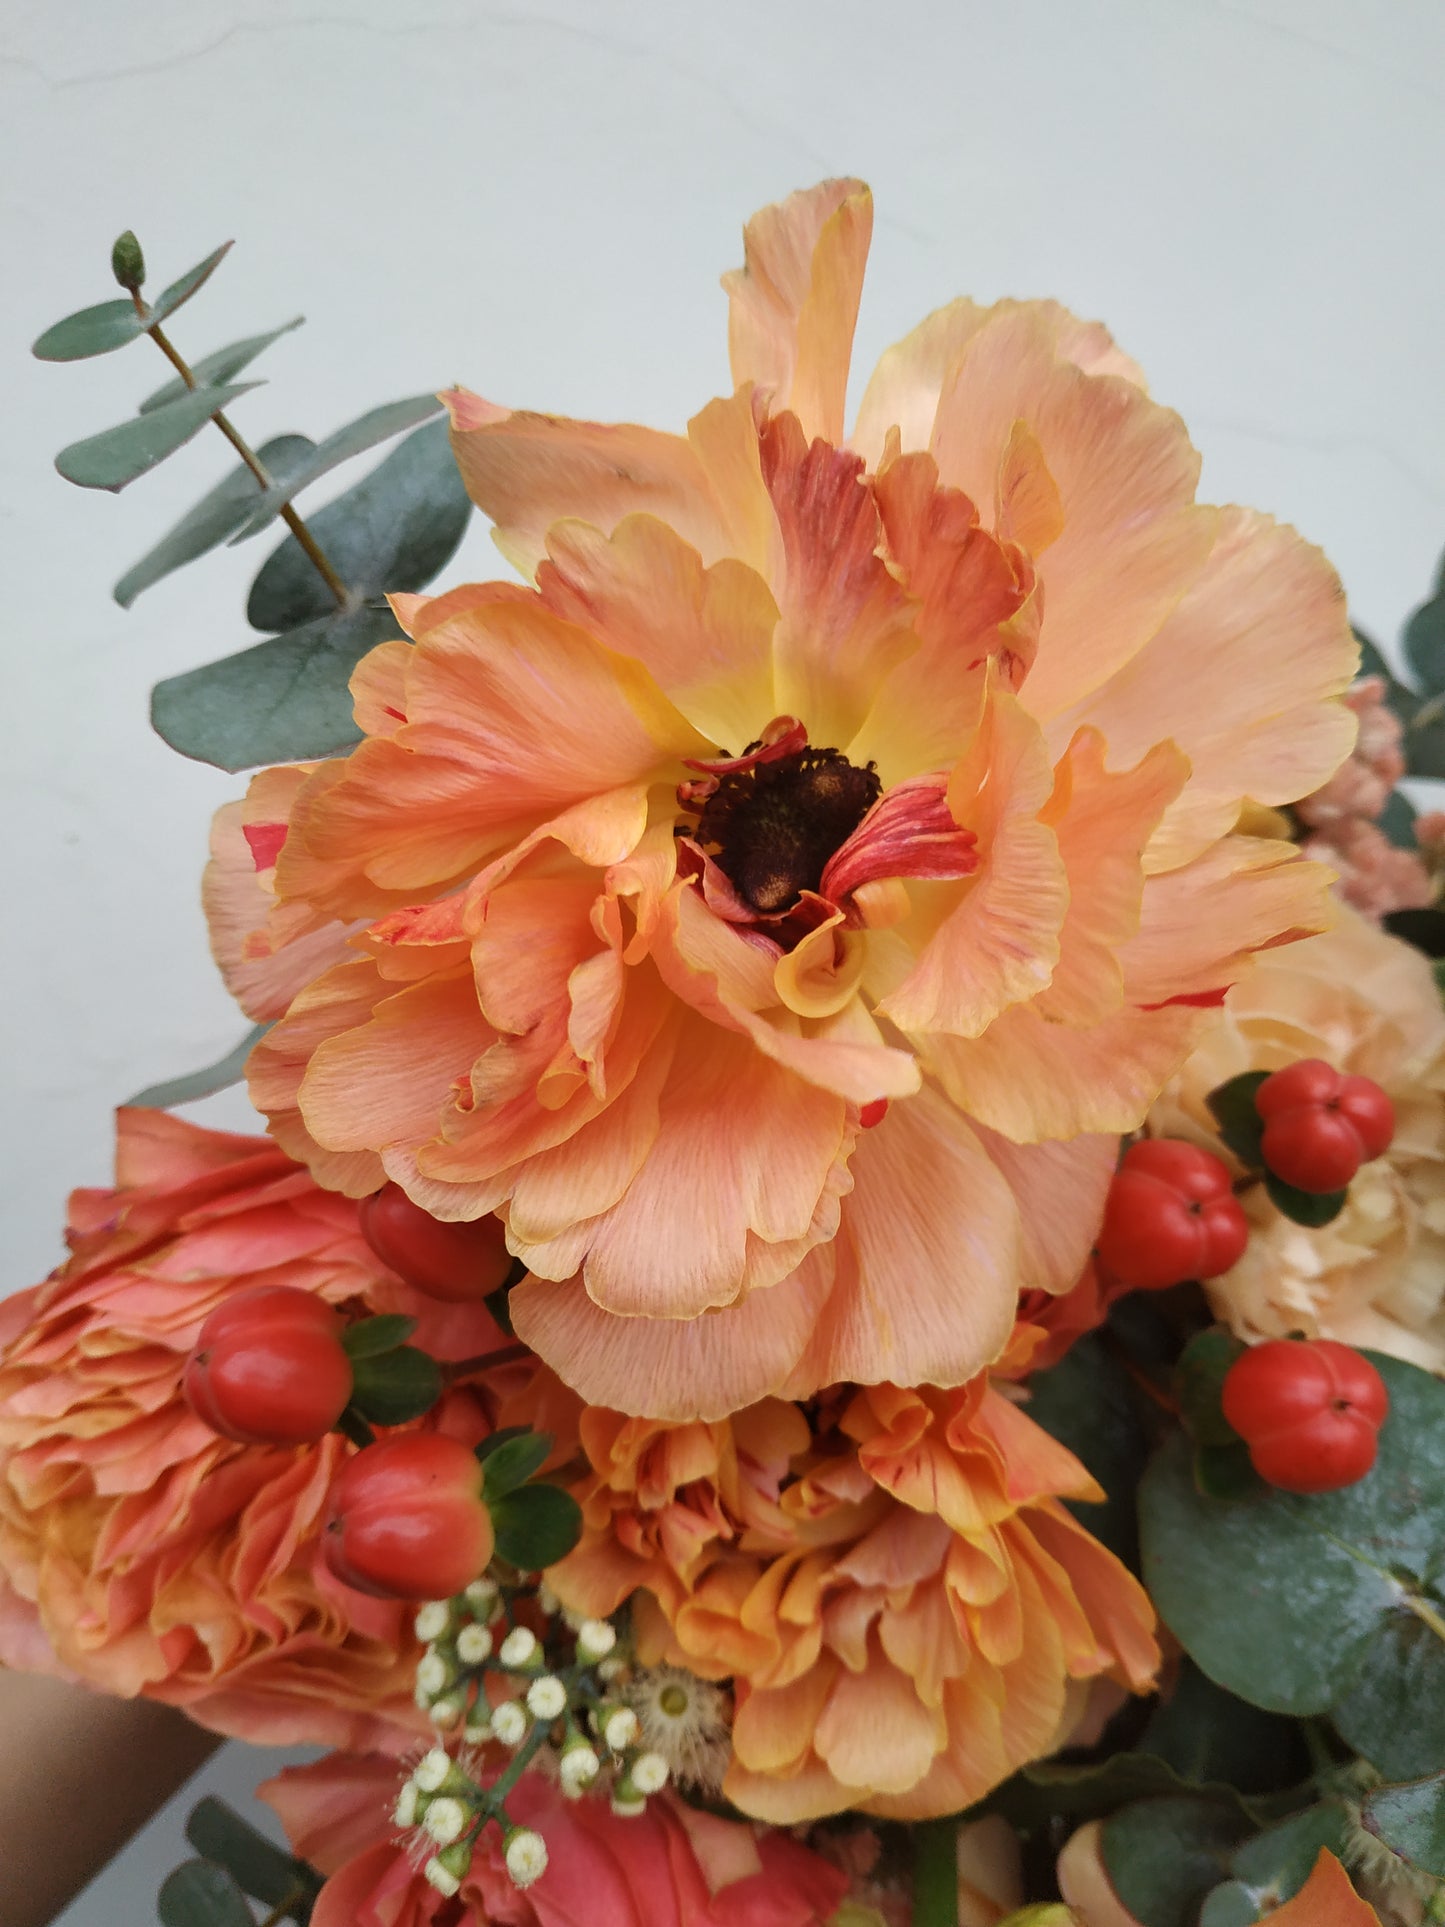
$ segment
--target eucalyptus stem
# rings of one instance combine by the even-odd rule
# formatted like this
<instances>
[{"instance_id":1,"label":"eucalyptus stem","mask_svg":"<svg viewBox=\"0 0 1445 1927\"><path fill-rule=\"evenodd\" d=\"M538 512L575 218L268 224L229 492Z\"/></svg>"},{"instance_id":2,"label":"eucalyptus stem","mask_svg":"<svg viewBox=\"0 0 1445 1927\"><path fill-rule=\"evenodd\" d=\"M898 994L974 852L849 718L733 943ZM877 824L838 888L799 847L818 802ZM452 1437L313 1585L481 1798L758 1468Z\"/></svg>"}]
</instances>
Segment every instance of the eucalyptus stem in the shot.
<instances>
[{"instance_id":1,"label":"eucalyptus stem","mask_svg":"<svg viewBox=\"0 0 1445 1927\"><path fill-rule=\"evenodd\" d=\"M344 609L348 602L348 591L302 518L291 503L281 506L280 516L333 595L339 607ZM193 371L159 324L150 320L150 310L137 289L131 288L131 297L138 314L146 324L146 331L171 363L188 389L194 392L199 386ZM210 419L232 445L263 491L275 486L274 479L256 454L223 412L218 410Z\"/></svg>"},{"instance_id":2,"label":"eucalyptus stem","mask_svg":"<svg viewBox=\"0 0 1445 1927\"><path fill-rule=\"evenodd\" d=\"M957 1815L912 1825L914 1892L913 1927L958 1927Z\"/></svg>"},{"instance_id":3,"label":"eucalyptus stem","mask_svg":"<svg viewBox=\"0 0 1445 1927\"><path fill-rule=\"evenodd\" d=\"M261 1921L261 1927L278 1927L283 1920L299 1918L298 1911L307 1897L307 1891L305 1887L298 1885Z\"/></svg>"}]
</instances>

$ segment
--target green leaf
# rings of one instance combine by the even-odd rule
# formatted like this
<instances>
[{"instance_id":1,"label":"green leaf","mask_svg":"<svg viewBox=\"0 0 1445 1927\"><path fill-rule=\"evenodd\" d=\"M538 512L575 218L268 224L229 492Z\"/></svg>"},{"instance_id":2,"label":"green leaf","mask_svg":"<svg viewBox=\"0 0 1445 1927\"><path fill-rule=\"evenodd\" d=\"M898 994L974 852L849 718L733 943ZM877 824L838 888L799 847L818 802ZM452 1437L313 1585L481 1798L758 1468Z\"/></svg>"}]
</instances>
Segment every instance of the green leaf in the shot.
<instances>
[{"instance_id":1,"label":"green leaf","mask_svg":"<svg viewBox=\"0 0 1445 1927\"><path fill-rule=\"evenodd\" d=\"M1445 691L1445 597L1436 596L1416 610L1405 626L1403 640L1405 657L1426 692L1433 695Z\"/></svg>"},{"instance_id":2,"label":"green leaf","mask_svg":"<svg viewBox=\"0 0 1445 1927\"><path fill-rule=\"evenodd\" d=\"M1418 848L1416 833L1417 811L1402 791L1397 789L1391 792L1379 820L1379 826L1393 845L1413 852Z\"/></svg>"},{"instance_id":3,"label":"green leaf","mask_svg":"<svg viewBox=\"0 0 1445 1927\"><path fill-rule=\"evenodd\" d=\"M1381 921L1389 933L1410 944L1431 959L1445 959L1445 912L1437 908L1403 909L1388 913Z\"/></svg>"},{"instance_id":4,"label":"green leaf","mask_svg":"<svg viewBox=\"0 0 1445 1927\"><path fill-rule=\"evenodd\" d=\"M582 1525L581 1510L573 1496L557 1485L533 1482L507 1494L490 1506L498 1555L522 1571L539 1571L565 1557L580 1540Z\"/></svg>"},{"instance_id":5,"label":"green leaf","mask_svg":"<svg viewBox=\"0 0 1445 1927\"><path fill-rule=\"evenodd\" d=\"M1163 1760L1186 1781L1198 1785L1221 1782L1245 1794L1257 1795L1296 1785L1308 1777L1311 1765L1298 1720L1260 1710L1218 1686L1186 1658L1167 1698L1155 1705L1139 1741L1140 1750Z\"/></svg>"},{"instance_id":6,"label":"green leaf","mask_svg":"<svg viewBox=\"0 0 1445 1927\"><path fill-rule=\"evenodd\" d=\"M353 1405L371 1424L397 1425L422 1415L435 1404L443 1389L442 1373L436 1361L427 1353L405 1344L378 1355L353 1354Z\"/></svg>"},{"instance_id":7,"label":"green leaf","mask_svg":"<svg viewBox=\"0 0 1445 1927\"><path fill-rule=\"evenodd\" d=\"M1445 1775L1435 1775L1402 1785L1387 1785L1374 1790L1363 1803L1363 1824L1380 1838L1396 1853L1428 1874L1445 1879Z\"/></svg>"},{"instance_id":8,"label":"green leaf","mask_svg":"<svg viewBox=\"0 0 1445 1927\"><path fill-rule=\"evenodd\" d=\"M32 345L31 353L40 360L66 362L95 357L115 351L137 338L144 330L144 323L131 300L111 299L64 317L42 332Z\"/></svg>"},{"instance_id":9,"label":"green leaf","mask_svg":"<svg viewBox=\"0 0 1445 1927\"><path fill-rule=\"evenodd\" d=\"M484 1499L490 1505L520 1487L540 1469L551 1452L554 1440L552 1435L528 1430L520 1436L509 1439L494 1448L483 1461L485 1469Z\"/></svg>"},{"instance_id":10,"label":"green leaf","mask_svg":"<svg viewBox=\"0 0 1445 1927\"><path fill-rule=\"evenodd\" d=\"M504 1444L512 1440L529 1436L531 1428L526 1426L513 1426L497 1429L475 1447L475 1457L483 1464Z\"/></svg>"},{"instance_id":11,"label":"green leaf","mask_svg":"<svg viewBox=\"0 0 1445 1927\"><path fill-rule=\"evenodd\" d=\"M239 464L117 582L112 593L122 608L131 606L140 593L179 568L222 544L249 512L259 493L257 481L245 464ZM289 474L315 446L307 437L287 434L270 439L256 452L270 473Z\"/></svg>"},{"instance_id":12,"label":"green leaf","mask_svg":"<svg viewBox=\"0 0 1445 1927\"><path fill-rule=\"evenodd\" d=\"M321 1884L311 1869L268 1839L219 1798L206 1797L193 1809L185 1828L186 1838L203 1858L229 1871L243 1891L262 1901L269 1908L280 1908L295 1897L299 1904L314 1898Z\"/></svg>"},{"instance_id":13,"label":"green leaf","mask_svg":"<svg viewBox=\"0 0 1445 1927\"><path fill-rule=\"evenodd\" d=\"M1100 1844L1106 1871L1122 1905L1145 1927L1195 1927L1203 1897L1228 1874L1230 1857L1248 1826L1228 1805L1203 1798L1186 1796L1145 1801L1120 1810L1104 1822Z\"/></svg>"},{"instance_id":14,"label":"green leaf","mask_svg":"<svg viewBox=\"0 0 1445 1927\"><path fill-rule=\"evenodd\" d=\"M163 739L182 754L234 773L261 764L313 759L345 751L362 737L352 718L349 681L356 664L373 646L398 634L396 622L387 608L364 604L265 641L226 659L161 681L152 694L152 724Z\"/></svg>"},{"instance_id":15,"label":"green leaf","mask_svg":"<svg viewBox=\"0 0 1445 1927\"><path fill-rule=\"evenodd\" d=\"M1261 1140L1264 1126L1254 1103L1259 1089L1270 1073L1266 1071L1250 1071L1239 1074L1209 1093L1206 1101L1227 1146L1247 1168L1256 1169L1262 1166Z\"/></svg>"},{"instance_id":16,"label":"green leaf","mask_svg":"<svg viewBox=\"0 0 1445 1927\"><path fill-rule=\"evenodd\" d=\"M440 413L442 405L434 395L426 395L374 408L322 442L298 477L267 492L233 541L241 542L258 532L298 493L342 462Z\"/></svg>"},{"instance_id":17,"label":"green leaf","mask_svg":"<svg viewBox=\"0 0 1445 1927\"><path fill-rule=\"evenodd\" d=\"M1085 1335L1051 1369L1033 1374L1028 1382L1027 1415L1076 1455L1105 1491L1104 1502L1069 1501L1069 1510L1098 1538L1127 1563L1137 1564L1137 1526L1133 1496L1148 1450L1131 1379L1123 1366L1095 1335Z\"/></svg>"},{"instance_id":18,"label":"green leaf","mask_svg":"<svg viewBox=\"0 0 1445 1927\"><path fill-rule=\"evenodd\" d=\"M165 1109L212 1095L235 1084L243 1077L245 1064L253 1047L271 1026L268 1022L253 1026L233 1049L214 1063L199 1070L148 1086L125 1101L128 1107Z\"/></svg>"},{"instance_id":19,"label":"green leaf","mask_svg":"<svg viewBox=\"0 0 1445 1927\"><path fill-rule=\"evenodd\" d=\"M240 340L214 351L190 365L199 386L213 386L229 382L274 342L304 324L304 317L298 316L277 329ZM178 376L163 385L139 405L143 415L191 391L184 380Z\"/></svg>"},{"instance_id":20,"label":"green leaf","mask_svg":"<svg viewBox=\"0 0 1445 1927\"><path fill-rule=\"evenodd\" d=\"M1245 1842L1233 1856L1232 1871L1237 1879L1247 1884L1261 1906L1276 1907L1292 1897L1307 1883L1322 1848L1341 1858L1349 1821L1344 1804L1332 1799L1318 1802Z\"/></svg>"},{"instance_id":21,"label":"green leaf","mask_svg":"<svg viewBox=\"0 0 1445 1927\"><path fill-rule=\"evenodd\" d=\"M147 322L154 323L163 320L191 299L206 283L234 244L228 241L215 250L202 261L168 286L150 308Z\"/></svg>"},{"instance_id":22,"label":"green leaf","mask_svg":"<svg viewBox=\"0 0 1445 1927\"><path fill-rule=\"evenodd\" d=\"M240 1886L225 1868L205 1860L191 1860L175 1869L162 1884L157 1901L157 1912L164 1927L255 1927L255 1918Z\"/></svg>"},{"instance_id":23,"label":"green leaf","mask_svg":"<svg viewBox=\"0 0 1445 1927\"><path fill-rule=\"evenodd\" d=\"M1339 1491L1306 1497L1266 1487L1238 1503L1220 1503L1195 1489L1188 1438L1177 1434L1158 1452L1140 1487L1143 1574L1157 1609L1197 1664L1217 1683L1258 1707L1301 1716L1328 1712L1378 1744L1380 1719L1392 1718L1403 1725L1393 1744L1439 1754L1426 1764L1444 1767L1445 1648L1410 1602L1439 1624L1440 1608L1431 1597L1445 1562L1445 1385L1411 1364L1371 1353L1391 1398L1375 1468L1363 1480ZM1421 1711L1406 1709L1411 1694Z\"/></svg>"},{"instance_id":24,"label":"green leaf","mask_svg":"<svg viewBox=\"0 0 1445 1927\"><path fill-rule=\"evenodd\" d=\"M1221 1404L1223 1381L1237 1358L1248 1348L1227 1327L1216 1325L1194 1336L1181 1354L1176 1370L1176 1390L1183 1423L1198 1447L1228 1448L1240 1444L1239 1436L1223 1415Z\"/></svg>"},{"instance_id":25,"label":"green leaf","mask_svg":"<svg viewBox=\"0 0 1445 1927\"><path fill-rule=\"evenodd\" d=\"M1367 1758L1388 1780L1403 1780L1445 1769L1445 1668L1440 1637L1410 1610L1403 1607L1388 1616L1366 1653L1355 1680L1331 1709L1334 1724L1346 1742Z\"/></svg>"},{"instance_id":26,"label":"green leaf","mask_svg":"<svg viewBox=\"0 0 1445 1927\"><path fill-rule=\"evenodd\" d=\"M404 1344L416 1329L418 1320L401 1314L383 1314L362 1319L347 1326L342 1335L342 1346L352 1360L379 1356Z\"/></svg>"},{"instance_id":27,"label":"green leaf","mask_svg":"<svg viewBox=\"0 0 1445 1927\"><path fill-rule=\"evenodd\" d=\"M1104 1816L1134 1802L1156 1796L1196 1795L1202 1792L1215 1799L1236 1802L1241 1820L1248 1817L1246 1805L1231 1787L1218 1783L1204 1785L1188 1782L1167 1763L1145 1750L1116 1753L1082 1767L1045 1761L1024 1768L987 1801L1024 1832L1046 1830L1063 1817L1075 1824Z\"/></svg>"},{"instance_id":28,"label":"green leaf","mask_svg":"<svg viewBox=\"0 0 1445 1927\"><path fill-rule=\"evenodd\" d=\"M1264 1180L1268 1196L1277 1209L1292 1221L1309 1228L1321 1228L1334 1220L1343 1209L1348 1197L1348 1189L1323 1194L1307 1192L1285 1182L1272 1171L1266 1171Z\"/></svg>"},{"instance_id":29,"label":"green leaf","mask_svg":"<svg viewBox=\"0 0 1445 1927\"><path fill-rule=\"evenodd\" d=\"M311 532L337 573L354 595L370 598L387 593L419 591L432 581L455 553L470 517L471 504L451 450L447 421L431 421L407 438L355 487L308 518ZM281 630L325 614L331 602L329 592L294 537L289 535L264 564L251 589L246 616L255 628Z\"/></svg>"},{"instance_id":30,"label":"green leaf","mask_svg":"<svg viewBox=\"0 0 1445 1927\"><path fill-rule=\"evenodd\" d=\"M169 404L64 448L55 459L56 470L66 479L79 486L117 492L152 469L186 443L229 402L260 384L244 383L199 390Z\"/></svg>"},{"instance_id":31,"label":"green leaf","mask_svg":"<svg viewBox=\"0 0 1445 1927\"><path fill-rule=\"evenodd\" d=\"M1230 1879L1214 1889L1206 1896L1199 1918L1198 1927L1251 1927L1261 1918L1251 1889L1243 1883Z\"/></svg>"},{"instance_id":32,"label":"green leaf","mask_svg":"<svg viewBox=\"0 0 1445 1927\"><path fill-rule=\"evenodd\" d=\"M1442 699L1437 696L1420 705L1413 715L1404 719L1406 724L1404 744L1408 774L1412 776L1445 778L1445 711L1442 707Z\"/></svg>"}]
</instances>

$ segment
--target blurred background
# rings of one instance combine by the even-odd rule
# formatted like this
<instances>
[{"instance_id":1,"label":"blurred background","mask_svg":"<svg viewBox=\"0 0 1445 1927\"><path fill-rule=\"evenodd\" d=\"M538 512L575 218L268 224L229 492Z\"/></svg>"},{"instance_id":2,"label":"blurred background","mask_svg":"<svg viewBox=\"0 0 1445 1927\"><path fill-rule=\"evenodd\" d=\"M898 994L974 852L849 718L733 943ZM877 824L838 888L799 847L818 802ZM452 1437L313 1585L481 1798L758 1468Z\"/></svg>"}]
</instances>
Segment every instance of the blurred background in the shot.
<instances>
[{"instance_id":1,"label":"blurred background","mask_svg":"<svg viewBox=\"0 0 1445 1927\"><path fill-rule=\"evenodd\" d=\"M245 1029L209 963L197 894L209 815L242 781L179 759L147 732L150 683L245 645L244 590L275 534L170 577L125 614L109 598L113 582L231 463L213 432L117 498L70 489L50 467L59 446L123 418L166 373L149 345L65 369L29 360L28 342L58 315L112 296L107 257L117 231L135 228L160 286L232 236L233 255L173 330L188 354L307 314L258 369L270 382L235 408L252 443L286 429L321 436L374 404L459 380L504 404L677 427L728 380L720 271L741 261L740 224L755 207L831 173L870 179L878 212L856 367L953 294L1051 296L1108 323L1203 450L1203 498L1246 501L1296 523L1340 568L1357 621L1391 653L1402 619L1428 592L1445 534L1445 383L1442 379L1445 13L1436 0L735 0L519 0L491 7L469 0L7 0L0 18L0 253L8 294L0 324L0 491L7 639L4 805L6 1075L3 1291L36 1281L57 1260L66 1191L108 1179L111 1106L143 1085L218 1057ZM183 1855L179 1816L203 1785L235 1797L272 1766L229 1747L69 1911L64 1927L149 1921L160 1876ZM444 583L501 569L476 522ZM193 1109L201 1121L244 1122L236 1093Z\"/></svg>"}]
</instances>

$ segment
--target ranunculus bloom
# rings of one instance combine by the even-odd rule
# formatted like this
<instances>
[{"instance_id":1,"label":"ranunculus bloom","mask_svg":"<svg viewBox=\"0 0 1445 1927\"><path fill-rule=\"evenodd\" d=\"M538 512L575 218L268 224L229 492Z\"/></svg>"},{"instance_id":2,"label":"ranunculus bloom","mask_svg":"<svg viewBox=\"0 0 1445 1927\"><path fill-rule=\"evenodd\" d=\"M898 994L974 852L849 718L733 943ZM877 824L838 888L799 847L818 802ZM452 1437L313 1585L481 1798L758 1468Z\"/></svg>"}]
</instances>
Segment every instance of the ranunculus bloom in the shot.
<instances>
[{"instance_id":1,"label":"ranunculus bloom","mask_svg":"<svg viewBox=\"0 0 1445 1927\"><path fill-rule=\"evenodd\" d=\"M160 1111L119 1112L116 1189L76 1191L70 1203L71 1259L45 1283L0 1304L0 1663L69 1673L120 1696L145 1695L181 1706L204 1724L259 1740L373 1744L394 1718L411 1724L415 1648L406 1607L361 1596L332 1579L317 1555L327 1490L345 1447L336 1436L296 1450L239 1446L217 1438L181 1398L181 1372L204 1317L234 1292L260 1284L291 1286L377 1310L417 1310L430 1319L429 1340L447 1350L446 1319L385 1272L356 1229L356 1206L324 1189L268 1140L204 1130Z\"/></svg>"},{"instance_id":2,"label":"ranunculus bloom","mask_svg":"<svg viewBox=\"0 0 1445 1927\"><path fill-rule=\"evenodd\" d=\"M733 1759L722 1789L743 1811L784 1825L851 1808L908 1820L967 1808L1016 1769L1062 1744L1079 1711L1074 1684L1107 1674L1140 1691L1149 1686L1159 1659L1148 1598L1128 1571L1077 1523L1060 1500L1099 1496L1079 1462L982 1377L955 1391L878 1386L837 1392L807 1409L769 1399L724 1421L670 1426L592 1407L581 1412L577 1431L593 1472L573 1486L585 1512L583 1541L548 1577L566 1606L605 1615L629 1597L639 1658L734 1681Z\"/></svg>"},{"instance_id":3,"label":"ranunculus bloom","mask_svg":"<svg viewBox=\"0 0 1445 1927\"><path fill-rule=\"evenodd\" d=\"M1348 910L1333 931L1259 959L1229 995L1200 1044L1151 1115L1150 1128L1162 1134L1188 1136L1229 1157L1218 1141L1205 1101L1209 1090L1245 1070L1274 1070L1304 1058L1322 1058L1346 1072L1371 1077L1388 1092L1396 1109L1396 1136L1384 1156L1360 1169L1341 1215L1322 1229L1306 1229L1280 1215L1259 1186L1240 1198L1254 1227L1246 1253L1236 1268L1206 1286L1216 1313L1249 1341L1300 1331L1377 1349L1434 1370L1445 1369L1445 1016L1429 962L1419 952Z\"/></svg>"},{"instance_id":4,"label":"ranunculus bloom","mask_svg":"<svg viewBox=\"0 0 1445 1927\"><path fill-rule=\"evenodd\" d=\"M282 1773L259 1790L277 1812L296 1851L331 1876L312 1914L315 1927L511 1927L826 1927L848 1886L844 1875L788 1836L694 1812L666 1795L652 1798L642 1816L618 1819L600 1796L571 1802L537 1772L524 1773L507 1805L515 1822L538 1830L548 1845L548 1869L522 1893L505 1872L497 1828L487 1828L459 1895L450 1902L430 1888L399 1845L389 1811L400 1780L395 1761L383 1757L338 1755Z\"/></svg>"},{"instance_id":5,"label":"ranunculus bloom","mask_svg":"<svg viewBox=\"0 0 1445 1927\"><path fill-rule=\"evenodd\" d=\"M1231 835L1245 798L1276 804L1317 789L1348 752L1356 721L1340 701L1357 659L1336 577L1318 552L1263 515L1195 504L1198 455L1105 332L1046 302L944 307L882 359L845 443L844 390L872 214L866 188L835 180L756 216L730 289L733 396L707 405L682 436L508 411L457 390L449 398L462 474L529 587L492 583L394 603L413 644L382 644L352 680L364 741L348 759L263 773L219 822L208 893L218 959L248 1010L280 1019L251 1057L251 1092L281 1141L328 1185L358 1193L389 1175L441 1218L499 1212L532 1275L512 1299L517 1330L589 1399L681 1418L842 1381L962 1384L1004 1346L1020 1287L1064 1290L1077 1277L1098 1221L1118 1133L1135 1127L1248 954L1321 926L1327 874L1280 841Z\"/></svg>"}]
</instances>

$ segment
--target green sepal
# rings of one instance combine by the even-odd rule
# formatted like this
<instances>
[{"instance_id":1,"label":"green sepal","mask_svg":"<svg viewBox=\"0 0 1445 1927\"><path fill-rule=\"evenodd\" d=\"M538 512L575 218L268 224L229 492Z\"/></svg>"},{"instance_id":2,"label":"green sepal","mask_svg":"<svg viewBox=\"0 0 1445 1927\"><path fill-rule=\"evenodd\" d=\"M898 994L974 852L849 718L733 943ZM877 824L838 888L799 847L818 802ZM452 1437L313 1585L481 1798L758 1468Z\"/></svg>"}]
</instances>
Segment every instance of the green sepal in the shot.
<instances>
[{"instance_id":1,"label":"green sepal","mask_svg":"<svg viewBox=\"0 0 1445 1927\"><path fill-rule=\"evenodd\" d=\"M219 661L162 681L152 691L152 727L179 753L231 772L269 763L309 760L345 751L361 739L352 715L349 681L357 663L376 644L398 636L398 626L388 609L367 604L314 622Z\"/></svg>"},{"instance_id":2,"label":"green sepal","mask_svg":"<svg viewBox=\"0 0 1445 1927\"><path fill-rule=\"evenodd\" d=\"M521 1435L507 1439L496 1445L482 1462L485 1470L484 1499L490 1505L519 1488L543 1466L555 1443L551 1434L526 1430Z\"/></svg>"},{"instance_id":3,"label":"green sepal","mask_svg":"<svg viewBox=\"0 0 1445 1927\"><path fill-rule=\"evenodd\" d=\"M1348 1189L1327 1193L1307 1192L1285 1182L1271 1170L1265 1172L1265 1188L1271 1201L1284 1216L1305 1227L1318 1229L1332 1222L1343 1210L1348 1197Z\"/></svg>"},{"instance_id":4,"label":"green sepal","mask_svg":"<svg viewBox=\"0 0 1445 1927\"><path fill-rule=\"evenodd\" d=\"M212 1064L196 1071L156 1083L125 1100L126 1107L167 1109L212 1095L235 1084L243 1077L246 1061L255 1045L271 1026L268 1022L253 1026L233 1049Z\"/></svg>"},{"instance_id":5,"label":"green sepal","mask_svg":"<svg viewBox=\"0 0 1445 1927\"><path fill-rule=\"evenodd\" d=\"M530 1436L531 1428L526 1426L511 1426L502 1428L490 1434L475 1447L475 1455L480 1463L485 1464L488 1459L505 1444L515 1439Z\"/></svg>"},{"instance_id":6,"label":"green sepal","mask_svg":"<svg viewBox=\"0 0 1445 1927\"><path fill-rule=\"evenodd\" d=\"M1242 1072L1215 1088L1205 1099L1224 1142L1245 1167L1252 1170L1262 1168L1261 1140L1264 1126L1255 1104L1258 1090L1271 1073L1261 1070Z\"/></svg>"},{"instance_id":7,"label":"green sepal","mask_svg":"<svg viewBox=\"0 0 1445 1927\"><path fill-rule=\"evenodd\" d=\"M403 1424L429 1411L443 1392L443 1376L435 1358L416 1348L404 1344L377 1355L352 1355L353 1383L352 1405L369 1423L385 1426Z\"/></svg>"},{"instance_id":8,"label":"green sepal","mask_svg":"<svg viewBox=\"0 0 1445 1927\"><path fill-rule=\"evenodd\" d=\"M576 1546L581 1537L582 1519L579 1503L564 1488L544 1482L531 1482L489 1504L499 1556L521 1571L539 1571L559 1561Z\"/></svg>"},{"instance_id":9,"label":"green sepal","mask_svg":"<svg viewBox=\"0 0 1445 1927\"><path fill-rule=\"evenodd\" d=\"M56 456L54 466L64 478L81 487L119 492L179 449L231 401L261 384L243 383L198 390L145 415L135 417L87 439L69 445Z\"/></svg>"},{"instance_id":10,"label":"green sepal","mask_svg":"<svg viewBox=\"0 0 1445 1927\"><path fill-rule=\"evenodd\" d=\"M1251 1497L1263 1488L1263 1482L1254 1469L1247 1444L1240 1439L1231 1444L1203 1446L1195 1451L1193 1468L1196 1487L1203 1496L1225 1502L1234 1502Z\"/></svg>"},{"instance_id":11,"label":"green sepal","mask_svg":"<svg viewBox=\"0 0 1445 1927\"><path fill-rule=\"evenodd\" d=\"M348 1325L342 1333L341 1341L343 1348L352 1360L377 1357L405 1344L417 1327L418 1319L400 1314L381 1314L361 1319Z\"/></svg>"},{"instance_id":12,"label":"green sepal","mask_svg":"<svg viewBox=\"0 0 1445 1927\"><path fill-rule=\"evenodd\" d=\"M1247 1348L1226 1326L1215 1325L1196 1335L1185 1348L1176 1366L1176 1392L1183 1423L1198 1447L1229 1447L1240 1443L1239 1435L1224 1417L1221 1404L1223 1383L1230 1369Z\"/></svg>"}]
</instances>

